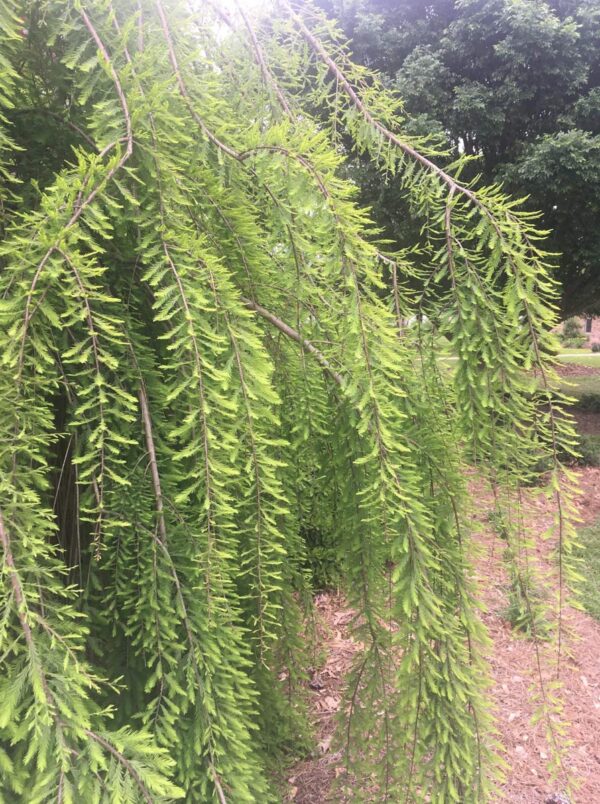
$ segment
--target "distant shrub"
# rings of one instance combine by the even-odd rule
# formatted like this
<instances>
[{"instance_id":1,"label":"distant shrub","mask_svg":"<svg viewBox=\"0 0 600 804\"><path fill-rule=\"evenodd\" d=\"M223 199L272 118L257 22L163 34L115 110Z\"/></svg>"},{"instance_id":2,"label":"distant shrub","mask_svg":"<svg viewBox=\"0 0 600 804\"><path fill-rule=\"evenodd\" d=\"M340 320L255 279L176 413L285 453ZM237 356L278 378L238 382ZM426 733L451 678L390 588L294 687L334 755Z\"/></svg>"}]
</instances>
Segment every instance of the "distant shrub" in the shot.
<instances>
[{"instance_id":1,"label":"distant shrub","mask_svg":"<svg viewBox=\"0 0 600 804\"><path fill-rule=\"evenodd\" d=\"M582 329L577 318L573 317L565 320L560 337L561 343L564 347L571 348L579 348L586 342L586 336L583 334Z\"/></svg>"},{"instance_id":2,"label":"distant shrub","mask_svg":"<svg viewBox=\"0 0 600 804\"><path fill-rule=\"evenodd\" d=\"M578 447L579 456L577 463L584 466L591 466L596 467L600 466L600 436L596 435L581 435L580 438L579 449Z\"/></svg>"},{"instance_id":3,"label":"distant shrub","mask_svg":"<svg viewBox=\"0 0 600 804\"><path fill-rule=\"evenodd\" d=\"M593 342L591 345L591 351L595 353L596 353L600 352L600 342Z\"/></svg>"},{"instance_id":4,"label":"distant shrub","mask_svg":"<svg viewBox=\"0 0 600 804\"><path fill-rule=\"evenodd\" d=\"M596 392L586 392L581 394L577 400L575 407L576 407L580 410L595 413L600 413L600 393Z\"/></svg>"}]
</instances>

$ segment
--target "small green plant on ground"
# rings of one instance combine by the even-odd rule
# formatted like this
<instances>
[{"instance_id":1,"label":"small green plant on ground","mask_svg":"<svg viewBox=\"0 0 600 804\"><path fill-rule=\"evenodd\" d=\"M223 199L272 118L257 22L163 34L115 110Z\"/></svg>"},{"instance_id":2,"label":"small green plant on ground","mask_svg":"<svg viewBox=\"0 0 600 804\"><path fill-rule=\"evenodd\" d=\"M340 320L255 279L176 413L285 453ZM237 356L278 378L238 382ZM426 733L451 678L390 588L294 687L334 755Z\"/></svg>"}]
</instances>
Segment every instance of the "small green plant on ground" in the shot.
<instances>
[{"instance_id":1,"label":"small green plant on ground","mask_svg":"<svg viewBox=\"0 0 600 804\"><path fill-rule=\"evenodd\" d=\"M306 566L309 571L314 590L322 590L334 588L338 588L341 580L340 564L336 546L332 543L328 532L320 528L306 526L301 533L306 545Z\"/></svg>"},{"instance_id":2,"label":"small green plant on ground","mask_svg":"<svg viewBox=\"0 0 600 804\"><path fill-rule=\"evenodd\" d=\"M487 516L487 520L496 534L502 539L507 541L509 537L509 528L507 524L505 516L501 510L494 509L489 511Z\"/></svg>"},{"instance_id":3,"label":"small green plant on ground","mask_svg":"<svg viewBox=\"0 0 600 804\"><path fill-rule=\"evenodd\" d=\"M550 638L552 633L552 624L548 618L547 609L547 598L538 580L532 576L531 572L519 567L519 563L512 548L508 547L505 551L504 558L509 575L508 598L508 604L503 614L513 629L538 640L546 640Z\"/></svg>"},{"instance_id":4,"label":"small green plant on ground","mask_svg":"<svg viewBox=\"0 0 600 804\"><path fill-rule=\"evenodd\" d=\"M546 598L538 581L524 563L523 556L519 554L519 541L515 530L502 510L498 506L488 513L487 520L498 537L508 543L502 555L509 578L509 583L507 589L508 603L501 615L510 623L512 628L523 633L527 636L542 641L549 639L552 632L552 625L548 617Z\"/></svg>"}]
</instances>

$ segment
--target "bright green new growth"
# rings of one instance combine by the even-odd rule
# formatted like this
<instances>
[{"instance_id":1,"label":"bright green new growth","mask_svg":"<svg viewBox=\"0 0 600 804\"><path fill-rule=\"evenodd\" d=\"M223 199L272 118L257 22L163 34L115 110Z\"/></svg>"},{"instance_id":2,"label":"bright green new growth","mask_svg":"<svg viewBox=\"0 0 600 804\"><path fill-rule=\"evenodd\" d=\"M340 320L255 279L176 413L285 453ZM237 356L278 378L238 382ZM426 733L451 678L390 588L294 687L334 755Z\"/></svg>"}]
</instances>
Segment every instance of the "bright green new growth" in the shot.
<instances>
[{"instance_id":1,"label":"bright green new growth","mask_svg":"<svg viewBox=\"0 0 600 804\"><path fill-rule=\"evenodd\" d=\"M533 222L499 189L461 186L459 163L445 173L433 164L426 143L405 140L397 103L372 75L352 63L333 26L308 7L296 12L285 3L257 27L239 9L232 20L215 6L145 0L20 2L0 0L2 164L0 311L0 541L3 556L0 625L0 801L40 802L266 802L277 798L269 759L292 749L302 720L304 601L308 596L306 534L318 531L337 557L356 617L355 636L362 644L349 683L340 732L354 800L472 802L488 798L496 771L495 748L486 699L485 634L478 616L470 566L465 468L474 463L490 478L507 521L515 572L527 576L527 539L515 499L543 460L551 465L546 493L556 499L561 598L572 530L559 457L572 440L569 423L556 414L549 300L554 292ZM409 254L390 252L357 204L355 187L344 176L344 155L353 148L403 187L424 227L421 245L430 269L418 277ZM439 370L434 342L409 322L424 315L454 343L458 359L453 383ZM30 136L52 118L69 147L65 157L53 141L36 150ZM556 742L554 694L542 687L541 711Z\"/></svg>"}]
</instances>

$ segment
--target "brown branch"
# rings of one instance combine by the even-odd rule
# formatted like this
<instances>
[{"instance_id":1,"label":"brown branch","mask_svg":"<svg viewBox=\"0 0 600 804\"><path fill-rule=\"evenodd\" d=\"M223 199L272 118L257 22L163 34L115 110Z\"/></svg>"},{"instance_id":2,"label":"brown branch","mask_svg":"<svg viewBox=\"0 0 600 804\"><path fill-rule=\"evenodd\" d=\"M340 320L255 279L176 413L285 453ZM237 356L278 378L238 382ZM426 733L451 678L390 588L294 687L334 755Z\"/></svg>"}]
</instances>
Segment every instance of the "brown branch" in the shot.
<instances>
[{"instance_id":1,"label":"brown branch","mask_svg":"<svg viewBox=\"0 0 600 804\"><path fill-rule=\"evenodd\" d=\"M246 298L241 298L247 308L252 310L272 324L289 338L295 341L307 352L314 356L325 371L340 387L344 387L345 383L344 377L335 370L326 356L307 339L289 325L256 302Z\"/></svg>"},{"instance_id":2,"label":"brown branch","mask_svg":"<svg viewBox=\"0 0 600 804\"><path fill-rule=\"evenodd\" d=\"M277 81L268 66L262 49L255 32L245 12L241 3L235 0L236 6L241 16L248 31L254 51L256 60L261 70L266 85L270 85L273 89L282 108L291 121L295 120L294 115ZM207 0L211 6L212 4L211 0Z\"/></svg>"},{"instance_id":3,"label":"brown branch","mask_svg":"<svg viewBox=\"0 0 600 804\"><path fill-rule=\"evenodd\" d=\"M404 329L402 317L400 308L399 293L397 273L397 263L394 261L390 261L391 265L391 272L395 314L396 318L396 323L399 337L403 337Z\"/></svg>"},{"instance_id":4,"label":"brown branch","mask_svg":"<svg viewBox=\"0 0 600 804\"><path fill-rule=\"evenodd\" d=\"M282 108L288 117L294 122L295 116L288 103L282 90L266 62L264 52L259 42L255 32L241 4L235 0L236 7L248 31L251 41L255 57L255 60L261 71L265 84L272 87ZM219 19L227 25L232 30L236 30L235 25L228 13L217 3L212 0L205 0Z\"/></svg>"},{"instance_id":5,"label":"brown branch","mask_svg":"<svg viewBox=\"0 0 600 804\"><path fill-rule=\"evenodd\" d=\"M237 157L240 162L244 162L248 157L259 151L265 151L275 153L279 153L290 159L298 161L314 178L323 196L329 201L331 201L331 195L318 171L311 161L301 154L293 153L287 148L281 145L258 145L251 148L238 154Z\"/></svg>"},{"instance_id":6,"label":"brown branch","mask_svg":"<svg viewBox=\"0 0 600 804\"><path fill-rule=\"evenodd\" d=\"M85 10L82 8L80 12L85 24L107 65L119 99L126 124L126 130L127 146L124 161L131 155L133 147L132 126L131 119L125 94L110 56ZM119 168L114 168L115 172Z\"/></svg>"},{"instance_id":7,"label":"brown branch","mask_svg":"<svg viewBox=\"0 0 600 804\"><path fill-rule=\"evenodd\" d=\"M122 765L134 780L147 804L153 804L154 800L139 774L129 760L108 741L103 737L90 729L86 729L85 734L91 739L96 742L116 758L118 762Z\"/></svg>"},{"instance_id":8,"label":"brown branch","mask_svg":"<svg viewBox=\"0 0 600 804\"><path fill-rule=\"evenodd\" d=\"M300 15L295 12L288 0L282 0L290 15L313 50L327 66L359 112L368 123L386 139L406 154L435 174L451 189L455 189L466 196L478 206L483 206L473 192L459 183L451 176L429 159L407 143L403 141L376 118L372 114L363 102L340 68L329 55L323 46L306 25Z\"/></svg>"},{"instance_id":9,"label":"brown branch","mask_svg":"<svg viewBox=\"0 0 600 804\"><path fill-rule=\"evenodd\" d=\"M64 800L64 786L65 774L64 770L61 770L59 778L59 782L57 794L57 804L61 804Z\"/></svg>"},{"instance_id":10,"label":"brown branch","mask_svg":"<svg viewBox=\"0 0 600 804\"><path fill-rule=\"evenodd\" d=\"M14 561L9 533L5 525L2 511L0 508L0 543L3 549L5 562L8 568L16 607L17 616L19 620L32 663L39 678L46 703L50 714L55 723L58 737L62 742L62 724L56 710L55 700L42 667L38 664L37 652L30 623L27 616L28 605L19 574Z\"/></svg>"},{"instance_id":11,"label":"brown branch","mask_svg":"<svg viewBox=\"0 0 600 804\"><path fill-rule=\"evenodd\" d=\"M203 692L205 686L201 676L196 653L200 649L194 636L182 588L177 571L165 541L154 532L153 537L165 555L169 565L178 600L181 607L183 623L190 649L190 654L194 669L194 673L199 690ZM219 800L221 804L228 804L218 774L214 765L214 749L209 743L209 752L211 759L208 766ZM147 445L150 452L150 442L154 456L155 466L156 464L151 420L149 416L144 420L147 427ZM158 488L160 488L160 481L158 477ZM160 514L164 522L164 514ZM162 492L160 497L162 506ZM157 511L158 509L158 496L157 498Z\"/></svg>"},{"instance_id":12,"label":"brown branch","mask_svg":"<svg viewBox=\"0 0 600 804\"><path fill-rule=\"evenodd\" d=\"M164 504L156 454L154 439L145 383L142 380L139 394L140 405L145 434L146 444L149 457L152 481L154 490L156 509L160 538L166 545L167 537L164 510Z\"/></svg>"},{"instance_id":13,"label":"brown branch","mask_svg":"<svg viewBox=\"0 0 600 804\"><path fill-rule=\"evenodd\" d=\"M91 307L88 299L86 290L78 270L66 252L58 247L56 250L68 264L73 274L81 295L82 301L86 311L86 316L89 329L97 378L101 376L99 343L95 330ZM97 487L97 499L99 508L97 521L94 530L95 558L100 559L100 541L104 511L104 483L105 463L106 459L104 445L100 451L100 469L99 473L100 483L94 477L94 482ZM102 401L102 394L98 394L98 412L100 421L104 423L104 405Z\"/></svg>"},{"instance_id":14,"label":"brown branch","mask_svg":"<svg viewBox=\"0 0 600 804\"><path fill-rule=\"evenodd\" d=\"M16 568L12 551L9 533L5 526L2 510L0 510L0 542L2 545L6 564L8 568L15 601L18 618L28 647L32 653L35 653L35 647L31 627L26 615L27 605L25 596L18 572Z\"/></svg>"},{"instance_id":15,"label":"brown branch","mask_svg":"<svg viewBox=\"0 0 600 804\"><path fill-rule=\"evenodd\" d=\"M133 358L140 374L141 390L146 400L146 414L144 420L144 425L147 441L149 434L151 442L147 443L149 454L154 456L154 466L151 459L151 470L156 497L158 523L162 538L157 540L168 556L166 544L166 531L162 493L152 433L152 426L143 379L136 360L134 351L130 345ZM209 449L205 411L205 397L202 360L195 332L192 329L191 336L198 378L198 388L203 426L203 440L205 471L208 493L212 512L212 482L208 455ZM161 236L161 243L167 263L175 279L179 291L181 302L187 318L191 321L191 312L182 282L165 239ZM163 26L163 32L170 46L171 62L178 74L177 64L164 11L158 0L157 7ZM133 75L137 80L141 96L145 97L144 89L127 48L125 46L124 53ZM213 543L213 531L212 516L208 516L207 521L208 549L210 555ZM153 116L150 112L149 117L153 143L157 145L158 139ZM162 192L159 192L160 221L165 229L164 206ZM162 176L159 162L154 154L153 159L157 172L159 187L162 191ZM211 579L207 568L206 573L206 586L209 605L211 601ZM116 29L120 34L120 28L115 14L113 12L113 21ZM202 126L202 121L197 119L198 124ZM181 81L180 89L185 87ZM143 418L144 412L141 400ZM190 102L188 106L192 112Z\"/></svg>"}]
</instances>

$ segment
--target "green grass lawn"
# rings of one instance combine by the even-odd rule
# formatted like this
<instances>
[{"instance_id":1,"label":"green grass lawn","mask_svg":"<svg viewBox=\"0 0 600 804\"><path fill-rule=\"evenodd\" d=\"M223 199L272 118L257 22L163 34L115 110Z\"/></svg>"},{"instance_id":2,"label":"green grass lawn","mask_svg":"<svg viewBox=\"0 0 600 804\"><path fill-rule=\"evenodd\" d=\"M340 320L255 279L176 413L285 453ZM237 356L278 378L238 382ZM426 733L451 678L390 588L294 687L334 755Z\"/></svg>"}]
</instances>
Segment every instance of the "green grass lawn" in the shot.
<instances>
[{"instance_id":1,"label":"green grass lawn","mask_svg":"<svg viewBox=\"0 0 600 804\"><path fill-rule=\"evenodd\" d=\"M575 347L566 347L560 346L559 350L561 354L576 355L588 355L593 354L589 346L581 347L573 348Z\"/></svg>"},{"instance_id":2,"label":"green grass lawn","mask_svg":"<svg viewBox=\"0 0 600 804\"><path fill-rule=\"evenodd\" d=\"M579 534L581 545L574 554L582 560L578 570L584 579L581 585L580 599L583 606L590 615L600 620L600 521L582 530Z\"/></svg>"},{"instance_id":3,"label":"green grass lawn","mask_svg":"<svg viewBox=\"0 0 600 804\"><path fill-rule=\"evenodd\" d=\"M600 353L592 353L588 350L583 353L580 352L576 353L561 353L558 359L563 363L590 366L600 368Z\"/></svg>"},{"instance_id":4,"label":"green grass lawn","mask_svg":"<svg viewBox=\"0 0 600 804\"><path fill-rule=\"evenodd\" d=\"M561 352L558 358L559 363L581 365L599 369L598 374L565 377L560 386L560 390L579 401L583 395L600 394L600 353L593 353L588 348L569 348ZM452 345L444 338L439 338L438 345L438 359L441 368L446 370L450 378L455 371L457 358L452 352Z\"/></svg>"},{"instance_id":5,"label":"green grass lawn","mask_svg":"<svg viewBox=\"0 0 600 804\"><path fill-rule=\"evenodd\" d=\"M600 373L597 375L587 375L564 378L559 388L566 394L579 400L585 395L594 394L600 394Z\"/></svg>"},{"instance_id":6,"label":"green grass lawn","mask_svg":"<svg viewBox=\"0 0 600 804\"><path fill-rule=\"evenodd\" d=\"M593 353L589 347L581 348L566 348L560 347L559 362L567 364L571 364L595 367L600 368L600 353Z\"/></svg>"},{"instance_id":7,"label":"green grass lawn","mask_svg":"<svg viewBox=\"0 0 600 804\"><path fill-rule=\"evenodd\" d=\"M558 358L559 362L571 364L590 366L600 368L600 353L592 353L588 347L584 349L565 349L560 352ZM452 350L452 346L448 340L441 337L435 341L441 355L440 359L447 360L455 360L457 359Z\"/></svg>"},{"instance_id":8,"label":"green grass lawn","mask_svg":"<svg viewBox=\"0 0 600 804\"><path fill-rule=\"evenodd\" d=\"M600 395L600 370L598 374L565 377L560 385L560 390L578 400L587 395ZM587 366L600 369L600 353L592 353L589 348L580 348L578 349L565 349L558 358L559 363Z\"/></svg>"}]
</instances>

